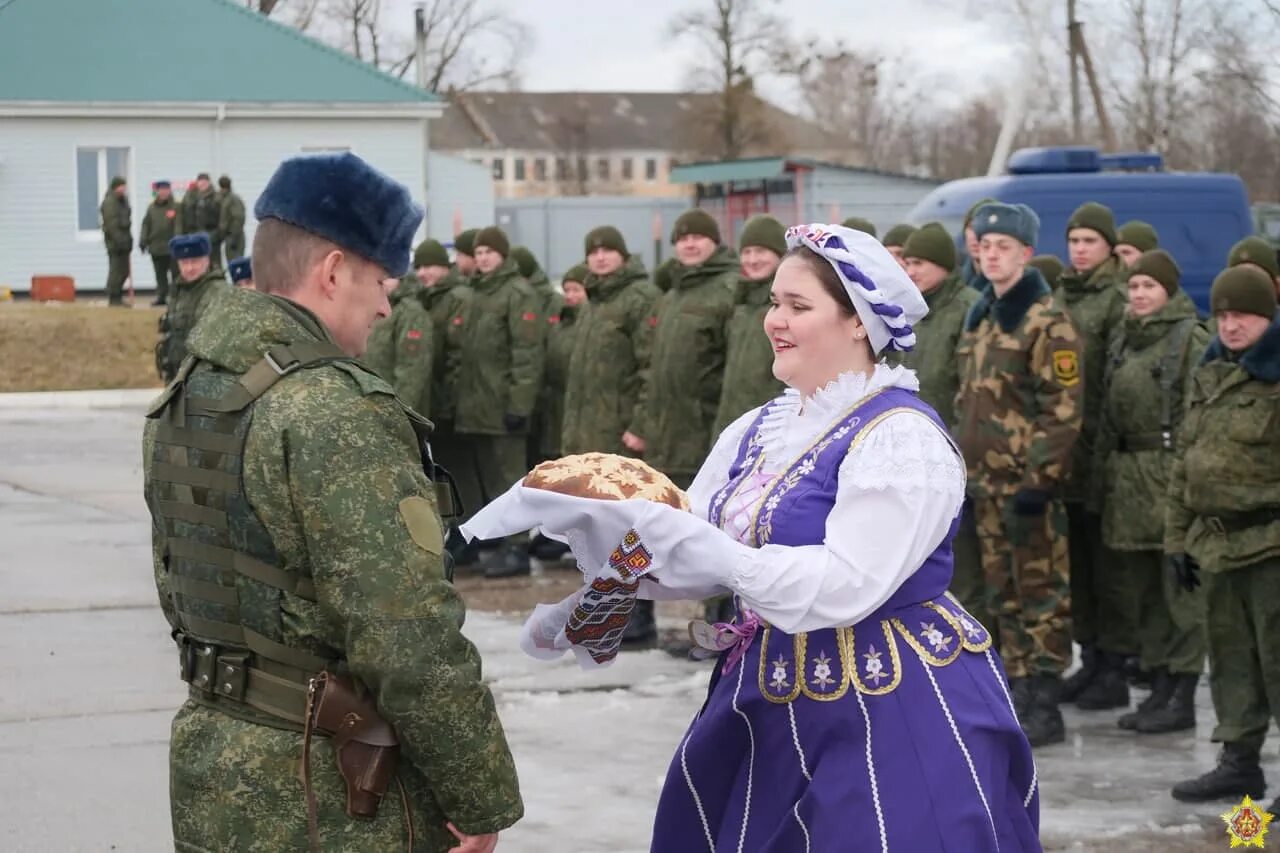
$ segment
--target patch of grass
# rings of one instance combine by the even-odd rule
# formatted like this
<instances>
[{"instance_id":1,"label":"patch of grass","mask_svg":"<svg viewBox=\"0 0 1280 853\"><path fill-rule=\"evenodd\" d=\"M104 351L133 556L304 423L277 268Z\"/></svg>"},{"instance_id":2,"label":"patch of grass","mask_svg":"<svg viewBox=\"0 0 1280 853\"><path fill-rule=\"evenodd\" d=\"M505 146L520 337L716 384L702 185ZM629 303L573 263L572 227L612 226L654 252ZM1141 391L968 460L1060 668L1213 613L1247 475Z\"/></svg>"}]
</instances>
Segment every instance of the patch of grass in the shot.
<instances>
[{"instance_id":1,"label":"patch of grass","mask_svg":"<svg viewBox=\"0 0 1280 853\"><path fill-rule=\"evenodd\" d=\"M156 388L162 386L154 368L154 345L158 338L157 325L162 308L108 308L102 303L14 303L0 303L0 392L102 389Z\"/></svg>"}]
</instances>

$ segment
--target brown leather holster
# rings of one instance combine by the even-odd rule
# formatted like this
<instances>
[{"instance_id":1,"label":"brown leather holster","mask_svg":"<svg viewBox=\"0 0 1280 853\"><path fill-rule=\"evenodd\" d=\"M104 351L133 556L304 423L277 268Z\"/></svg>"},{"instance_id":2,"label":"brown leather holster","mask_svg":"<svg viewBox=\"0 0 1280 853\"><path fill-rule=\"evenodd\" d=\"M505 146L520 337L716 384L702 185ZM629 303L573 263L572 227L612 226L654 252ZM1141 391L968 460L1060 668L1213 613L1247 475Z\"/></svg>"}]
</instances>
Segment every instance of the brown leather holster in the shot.
<instances>
[{"instance_id":1,"label":"brown leather holster","mask_svg":"<svg viewBox=\"0 0 1280 853\"><path fill-rule=\"evenodd\" d=\"M334 745L337 766L347 788L346 814L353 818L372 819L395 774L399 741L392 726L379 714L371 694L364 690L348 675L322 672L314 680L309 690L307 727L330 736Z\"/></svg>"}]
</instances>

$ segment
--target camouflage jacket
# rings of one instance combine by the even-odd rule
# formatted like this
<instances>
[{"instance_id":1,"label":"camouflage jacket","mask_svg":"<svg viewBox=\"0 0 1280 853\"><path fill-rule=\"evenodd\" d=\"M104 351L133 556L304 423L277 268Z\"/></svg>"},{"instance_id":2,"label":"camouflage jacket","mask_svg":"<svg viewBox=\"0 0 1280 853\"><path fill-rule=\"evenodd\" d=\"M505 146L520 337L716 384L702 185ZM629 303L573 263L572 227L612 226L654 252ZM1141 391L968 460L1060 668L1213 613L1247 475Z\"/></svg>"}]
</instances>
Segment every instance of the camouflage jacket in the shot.
<instances>
[{"instance_id":1,"label":"camouflage jacket","mask_svg":"<svg viewBox=\"0 0 1280 853\"><path fill-rule=\"evenodd\" d=\"M550 281L544 272L539 267L527 281L530 288L536 293L539 298L538 313L541 318L549 318L557 316L563 304L563 296Z\"/></svg>"},{"instance_id":2,"label":"camouflage jacket","mask_svg":"<svg viewBox=\"0 0 1280 853\"><path fill-rule=\"evenodd\" d=\"M1177 447L1170 477L1164 544L1165 553L1187 553L1206 571L1217 572L1252 566L1266 561L1280 559L1280 317L1275 318L1261 340L1237 358L1215 337L1191 378L1187 410L1177 438Z\"/></svg>"},{"instance_id":3,"label":"camouflage jacket","mask_svg":"<svg viewBox=\"0 0 1280 853\"><path fill-rule=\"evenodd\" d=\"M431 418L438 427L444 422L451 424L455 416L455 409L447 379L446 354L451 339L457 342L462 330L461 324L455 325L452 320L466 312L472 292L466 285L466 280L454 268L432 287L424 289L418 296L431 317L433 329L431 334L432 356Z\"/></svg>"},{"instance_id":4,"label":"camouflage jacket","mask_svg":"<svg viewBox=\"0 0 1280 853\"><path fill-rule=\"evenodd\" d=\"M575 339L566 380L564 400L564 425L561 437L561 453L606 452L631 456L620 439L626 430L638 434L642 393L649 374L651 348L656 319L655 312L660 293L649 280L640 257L633 254L619 271L603 279L589 274L585 283L589 301L579 309Z\"/></svg>"},{"instance_id":5,"label":"camouflage jacket","mask_svg":"<svg viewBox=\"0 0 1280 853\"><path fill-rule=\"evenodd\" d=\"M733 311L739 264L735 253L723 245L704 263L696 267L677 266L673 271L673 286L659 300L650 373L643 394L639 436L646 441L645 461L667 474L684 477L694 475L705 460L714 437L712 432L721 395L727 350L726 330Z\"/></svg>"},{"instance_id":6,"label":"camouflage jacket","mask_svg":"<svg viewBox=\"0 0 1280 853\"><path fill-rule=\"evenodd\" d=\"M473 293L469 303L451 321L460 326L458 335L446 339L446 367L450 391L456 410L456 430L462 433L499 435L508 433L503 416L509 414L530 418L534 409L543 367L543 319L538 312L542 301L519 274L514 260L508 259L491 274L476 275L468 286Z\"/></svg>"},{"instance_id":7,"label":"camouflage jacket","mask_svg":"<svg viewBox=\"0 0 1280 853\"><path fill-rule=\"evenodd\" d=\"M998 299L989 285L967 315L957 356L961 363L960 385L955 404L958 420L954 435L968 466L968 493L974 497L1008 496L1023 488L1059 492L1070 465L1071 455L1082 421L1082 386L1079 339L1066 312L1058 305L1040 273L1029 267L1020 281Z\"/></svg>"},{"instance_id":8,"label":"camouflage jacket","mask_svg":"<svg viewBox=\"0 0 1280 853\"><path fill-rule=\"evenodd\" d=\"M570 363L577 336L582 327L577 321L580 311L587 306L574 307L562 305L558 313L548 319L549 327L546 342L546 357L541 397L539 402L540 438L539 453L548 458L557 458L561 455L565 402L565 393Z\"/></svg>"},{"instance_id":9,"label":"camouflage jacket","mask_svg":"<svg viewBox=\"0 0 1280 853\"><path fill-rule=\"evenodd\" d=\"M1163 446L1162 419L1166 405L1174 431L1181 422L1187 384L1209 340L1208 332L1199 324L1195 304L1180 290L1165 307L1145 318L1127 316L1110 344L1101 415L1095 445L1095 480L1101 484L1101 498L1093 506L1102 511L1104 542L1116 550L1161 550L1163 542L1168 477L1173 458L1172 442L1168 450ZM1166 365L1173 367L1170 377L1162 376ZM1169 386L1169 399L1165 401L1165 384Z\"/></svg>"},{"instance_id":10,"label":"camouflage jacket","mask_svg":"<svg viewBox=\"0 0 1280 853\"><path fill-rule=\"evenodd\" d=\"M767 402L783 392L785 385L772 374L773 356L772 346L763 328L764 317L770 306L770 296L773 279L771 274L766 280L754 281L740 278L737 285L735 304L727 329L727 351L722 389L712 433L717 436L739 416Z\"/></svg>"},{"instance_id":11,"label":"camouflage jacket","mask_svg":"<svg viewBox=\"0 0 1280 853\"><path fill-rule=\"evenodd\" d=\"M192 283L179 278L172 286L165 313L161 319L161 337L157 352L157 362L163 379L167 382L173 378L188 353L187 339L199 320L209 307L232 289L224 277L222 271L214 269Z\"/></svg>"},{"instance_id":12,"label":"camouflage jacket","mask_svg":"<svg viewBox=\"0 0 1280 853\"><path fill-rule=\"evenodd\" d=\"M212 187L203 192L193 186L183 197L180 206L181 213L180 226L184 234L202 232L206 232L215 243L223 238L217 232L221 213L217 193Z\"/></svg>"},{"instance_id":13,"label":"camouflage jacket","mask_svg":"<svg viewBox=\"0 0 1280 853\"><path fill-rule=\"evenodd\" d=\"M391 295L392 314L375 324L363 361L390 383L403 401L420 414L429 415L434 362L434 324L422 298L426 289L412 272L404 277Z\"/></svg>"},{"instance_id":14,"label":"camouflage jacket","mask_svg":"<svg viewBox=\"0 0 1280 853\"><path fill-rule=\"evenodd\" d=\"M958 272L949 276L937 287L924 295L929 310L926 316L914 326L917 340L915 347L907 353L890 353L886 358L887 363L904 365L916 371L920 386L919 397L933 407L947 427L954 427L957 419L954 406L960 379L960 365L956 354L967 314L980 297L978 292L969 286Z\"/></svg>"},{"instance_id":15,"label":"camouflage jacket","mask_svg":"<svg viewBox=\"0 0 1280 853\"><path fill-rule=\"evenodd\" d=\"M1083 422L1080 437L1075 446L1071 471L1066 482L1064 496L1069 501L1081 502L1087 500L1093 487L1091 482L1095 438L1103 404L1103 378L1106 367L1108 344L1124 320L1127 298L1121 278L1122 266L1118 258L1112 257L1086 275L1068 269L1060 277L1056 294L1060 303L1068 310L1081 342L1084 396L1083 403Z\"/></svg>"},{"instance_id":16,"label":"camouflage jacket","mask_svg":"<svg viewBox=\"0 0 1280 853\"><path fill-rule=\"evenodd\" d=\"M109 254L123 254L133 251L133 239L131 231L131 209L127 197L120 196L114 191L108 191L100 206L101 226L105 248Z\"/></svg>"},{"instance_id":17,"label":"camouflage jacket","mask_svg":"<svg viewBox=\"0 0 1280 853\"><path fill-rule=\"evenodd\" d=\"M149 205L142 221L138 244L154 257L166 257L170 255L169 240L178 232L179 220L179 208L177 202L171 197L164 202L155 200Z\"/></svg>"},{"instance_id":18,"label":"camouflage jacket","mask_svg":"<svg viewBox=\"0 0 1280 853\"><path fill-rule=\"evenodd\" d=\"M219 219L217 227L219 238L224 240L236 235L243 236L246 220L246 212L244 202L238 194L230 191L218 194L219 214Z\"/></svg>"},{"instance_id":19,"label":"camouflage jacket","mask_svg":"<svg viewBox=\"0 0 1280 853\"><path fill-rule=\"evenodd\" d=\"M455 845L445 821L470 834L494 833L517 822L523 810L514 766L476 650L462 634L465 606L444 574L442 533L433 488L422 472L420 447L411 419L385 382L357 363L341 361L296 371L282 378L253 405L239 477L244 498L226 511L236 528L264 531L281 567L311 579L315 595L247 595L256 582L240 579L240 617L272 633L274 642L342 662L371 692L383 717L395 727L401 745L397 774L407 790L420 850L443 851ZM170 764L175 843L182 850L307 850L306 806L299 774L303 734L188 702L174 720ZM243 374L270 346L328 340L327 332L311 312L278 297L235 288L211 307L190 337L191 352L200 360L188 381L195 394L220 371ZM319 803L319 829L325 851L401 850L406 844L403 810L393 785L373 821L349 819L330 739L313 739L312 776ZM154 569L161 607L174 620L162 528L154 529ZM156 436L154 419L143 437L149 507L156 513L151 470Z\"/></svg>"}]
</instances>

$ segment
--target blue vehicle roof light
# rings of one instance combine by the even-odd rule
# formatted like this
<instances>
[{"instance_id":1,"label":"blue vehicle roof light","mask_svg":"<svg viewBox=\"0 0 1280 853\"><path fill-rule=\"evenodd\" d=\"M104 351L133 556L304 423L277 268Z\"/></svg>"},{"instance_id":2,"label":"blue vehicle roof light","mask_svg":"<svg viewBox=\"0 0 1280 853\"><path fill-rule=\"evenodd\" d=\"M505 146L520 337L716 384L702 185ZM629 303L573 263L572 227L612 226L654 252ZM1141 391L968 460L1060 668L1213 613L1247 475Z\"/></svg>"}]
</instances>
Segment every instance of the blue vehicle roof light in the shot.
<instances>
[{"instance_id":1,"label":"blue vehicle roof light","mask_svg":"<svg viewBox=\"0 0 1280 853\"><path fill-rule=\"evenodd\" d=\"M1163 171L1164 163L1162 155L1156 152L1130 152L1110 155L1101 155L1100 160L1101 168L1106 171Z\"/></svg>"},{"instance_id":2,"label":"blue vehicle roof light","mask_svg":"<svg viewBox=\"0 0 1280 853\"><path fill-rule=\"evenodd\" d=\"M1086 146L1069 146L1065 147L1044 147L1019 149L1008 158L1007 173L1016 175L1058 173L1085 173L1101 171L1101 156L1098 148Z\"/></svg>"}]
</instances>

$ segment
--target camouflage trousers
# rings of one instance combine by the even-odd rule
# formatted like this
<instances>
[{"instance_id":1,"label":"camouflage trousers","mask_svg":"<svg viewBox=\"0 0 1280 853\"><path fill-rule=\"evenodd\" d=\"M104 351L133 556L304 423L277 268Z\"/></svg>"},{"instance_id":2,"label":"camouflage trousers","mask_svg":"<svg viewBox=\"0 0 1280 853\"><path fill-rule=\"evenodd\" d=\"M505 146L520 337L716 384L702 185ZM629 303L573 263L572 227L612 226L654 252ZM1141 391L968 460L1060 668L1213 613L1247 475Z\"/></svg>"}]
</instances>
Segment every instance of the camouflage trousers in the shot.
<instances>
[{"instance_id":1,"label":"camouflage trousers","mask_svg":"<svg viewBox=\"0 0 1280 853\"><path fill-rule=\"evenodd\" d=\"M236 719L188 701L179 711L172 724L170 750L170 783L171 817L175 849L184 853L214 853L218 851L307 851L307 805L301 778L302 735ZM401 796L394 782L382 801L375 820L350 819L345 813L346 789L337 771L332 742L319 736L312 741L312 784L317 797L320 849L329 853L364 853L368 851L406 851L407 833ZM446 819L421 774L409 767L402 750L398 774L406 786L415 833L414 853L443 853L457 844L445 827Z\"/></svg>"},{"instance_id":2,"label":"camouflage trousers","mask_svg":"<svg viewBox=\"0 0 1280 853\"><path fill-rule=\"evenodd\" d=\"M1068 502L1067 507L1072 629L1074 639L1083 646L1095 645L1101 650L1119 655L1133 655L1139 653L1137 611L1132 596L1132 579L1121 570L1120 562L1115 553L1103 543L1100 515L1087 510L1083 504Z\"/></svg>"},{"instance_id":3,"label":"camouflage trousers","mask_svg":"<svg viewBox=\"0 0 1280 853\"><path fill-rule=\"evenodd\" d=\"M951 591L969 613L988 629L995 646L999 650L999 639L995 630L996 622L995 614L989 610L981 552L972 506L966 503L953 544L954 563Z\"/></svg>"},{"instance_id":4,"label":"camouflage trousers","mask_svg":"<svg viewBox=\"0 0 1280 853\"><path fill-rule=\"evenodd\" d=\"M474 477L471 487L477 502L467 509L469 516L505 492L528 472L526 453L526 434L520 433L499 435L466 434L462 436L468 447L473 465ZM523 533L508 537L507 541L513 543L527 543L527 536Z\"/></svg>"},{"instance_id":5,"label":"camouflage trousers","mask_svg":"<svg viewBox=\"0 0 1280 853\"><path fill-rule=\"evenodd\" d=\"M1009 678L1061 675L1071 663L1070 580L1066 511L1061 501L1051 501L1042 516L1016 516L1012 511L1012 495L974 500L975 517L988 599L987 610L995 616L994 634L999 636L1000 652Z\"/></svg>"},{"instance_id":6,"label":"camouflage trousers","mask_svg":"<svg viewBox=\"0 0 1280 853\"><path fill-rule=\"evenodd\" d=\"M1215 573L1203 573L1211 691L1218 723L1211 738L1215 741L1238 744L1252 750L1260 749L1272 718L1280 718L1280 598L1274 593L1280 578L1280 559L1247 567Z\"/></svg>"},{"instance_id":7,"label":"camouflage trousers","mask_svg":"<svg viewBox=\"0 0 1280 853\"><path fill-rule=\"evenodd\" d=\"M110 304L115 305L122 303L124 286L130 275L130 256L128 252L120 253L108 253L108 272L105 289Z\"/></svg>"},{"instance_id":8,"label":"camouflage trousers","mask_svg":"<svg viewBox=\"0 0 1280 853\"><path fill-rule=\"evenodd\" d=\"M1156 551L1113 552L1117 561L1116 572L1124 578L1122 588L1136 622L1141 668L1148 671L1164 666L1176 674L1199 674L1203 670L1205 647L1203 591L1187 592L1165 568L1163 553Z\"/></svg>"}]
</instances>

